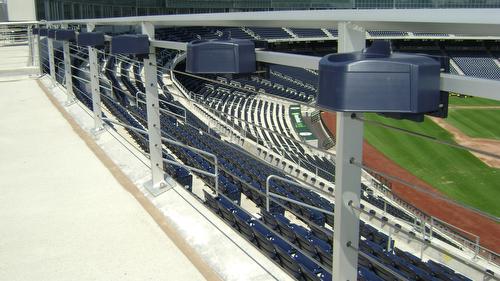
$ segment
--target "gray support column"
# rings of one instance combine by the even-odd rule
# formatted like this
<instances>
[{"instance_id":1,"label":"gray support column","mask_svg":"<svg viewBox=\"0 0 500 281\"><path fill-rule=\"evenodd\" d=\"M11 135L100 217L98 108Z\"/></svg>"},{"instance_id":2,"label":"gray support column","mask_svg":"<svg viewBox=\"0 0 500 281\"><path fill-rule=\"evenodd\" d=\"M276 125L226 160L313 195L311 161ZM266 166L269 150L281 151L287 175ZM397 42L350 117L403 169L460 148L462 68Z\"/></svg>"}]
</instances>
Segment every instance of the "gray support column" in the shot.
<instances>
[{"instance_id":1,"label":"gray support column","mask_svg":"<svg viewBox=\"0 0 500 281\"><path fill-rule=\"evenodd\" d=\"M52 20L51 9L49 0L44 0L44 6L45 14L45 18L42 18L48 21Z\"/></svg>"},{"instance_id":2,"label":"gray support column","mask_svg":"<svg viewBox=\"0 0 500 281\"><path fill-rule=\"evenodd\" d=\"M42 50L40 36L38 33L36 36L36 47L37 57L38 61L39 75L43 75L43 65L42 54ZM41 28L41 26L40 25L36 25L37 28Z\"/></svg>"},{"instance_id":3,"label":"gray support column","mask_svg":"<svg viewBox=\"0 0 500 281\"><path fill-rule=\"evenodd\" d=\"M346 280L353 281L357 280L358 249L359 237L359 213L349 205L359 206L360 200L361 168L351 164L350 162L353 157L357 162L362 162L363 123L350 117L352 113L345 113L339 112L337 115L336 178L335 197L335 213L333 251L333 279L337 281ZM365 30L349 23L339 23L339 30L338 48L339 52L349 52L361 50L365 47Z\"/></svg>"},{"instance_id":4,"label":"gray support column","mask_svg":"<svg viewBox=\"0 0 500 281\"><path fill-rule=\"evenodd\" d=\"M169 189L165 180L165 176L163 168L163 160L161 134L159 102L159 98L157 68L156 54L155 47L151 47L148 58L144 59L144 69L146 94L147 116L149 141L150 155L152 174L152 181L145 186L152 194L156 196ZM149 36L150 40L154 40L155 32L154 25L150 23L142 23L142 32Z\"/></svg>"},{"instance_id":5,"label":"gray support column","mask_svg":"<svg viewBox=\"0 0 500 281\"><path fill-rule=\"evenodd\" d=\"M66 88L67 96L66 106L73 104L76 100L73 90L72 73L71 59L70 46L70 42L68 41L64 41L63 44L64 63L65 69L65 84ZM68 26L64 26L65 29Z\"/></svg>"},{"instance_id":6,"label":"gray support column","mask_svg":"<svg viewBox=\"0 0 500 281\"><path fill-rule=\"evenodd\" d=\"M97 134L103 130L102 114L100 94L99 75L99 68L98 57L96 48L92 47L88 47L89 58L90 70L90 75L92 96L94 119L94 124L93 133ZM87 24L87 31L90 32L94 30L95 26L92 24Z\"/></svg>"},{"instance_id":7,"label":"gray support column","mask_svg":"<svg viewBox=\"0 0 500 281\"><path fill-rule=\"evenodd\" d=\"M34 45L34 40L32 32L33 28L33 26L29 25L27 27L27 36L29 51L29 55L28 66L34 66L34 56L35 52Z\"/></svg>"},{"instance_id":8,"label":"gray support column","mask_svg":"<svg viewBox=\"0 0 500 281\"><path fill-rule=\"evenodd\" d=\"M52 85L54 86L56 82L55 63L53 39L51 39L47 36L48 53L49 57L49 72L52 79Z\"/></svg>"}]
</instances>

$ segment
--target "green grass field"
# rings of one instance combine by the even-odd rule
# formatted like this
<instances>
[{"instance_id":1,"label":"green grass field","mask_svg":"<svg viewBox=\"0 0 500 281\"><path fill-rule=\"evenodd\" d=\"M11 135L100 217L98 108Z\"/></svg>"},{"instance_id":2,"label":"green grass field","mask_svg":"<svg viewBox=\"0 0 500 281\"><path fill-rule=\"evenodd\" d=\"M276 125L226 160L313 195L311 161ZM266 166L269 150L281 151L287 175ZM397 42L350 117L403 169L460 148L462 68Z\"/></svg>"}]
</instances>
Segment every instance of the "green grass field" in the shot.
<instances>
[{"instance_id":1,"label":"green grass field","mask_svg":"<svg viewBox=\"0 0 500 281\"><path fill-rule=\"evenodd\" d=\"M450 96L449 103L450 105L465 106L500 106L500 101L493 100L476 97L471 97L463 98L455 96Z\"/></svg>"},{"instance_id":2,"label":"green grass field","mask_svg":"<svg viewBox=\"0 0 500 281\"><path fill-rule=\"evenodd\" d=\"M448 118L446 120L465 134L471 137L478 138L500 139L500 109L493 110L485 109L450 109Z\"/></svg>"},{"instance_id":3,"label":"green grass field","mask_svg":"<svg viewBox=\"0 0 500 281\"><path fill-rule=\"evenodd\" d=\"M459 149L431 142L427 140L382 127L367 124L365 126L365 138L370 143L401 166L450 197L458 201L474 207L496 216L500 216L500 208L497 203L500 197L500 190L497 186L500 182L500 169L490 168L469 152ZM453 141L452 137L449 133L427 118L423 123L395 120L368 113L365 118L372 120L380 121L387 124L437 137L442 140Z\"/></svg>"}]
</instances>

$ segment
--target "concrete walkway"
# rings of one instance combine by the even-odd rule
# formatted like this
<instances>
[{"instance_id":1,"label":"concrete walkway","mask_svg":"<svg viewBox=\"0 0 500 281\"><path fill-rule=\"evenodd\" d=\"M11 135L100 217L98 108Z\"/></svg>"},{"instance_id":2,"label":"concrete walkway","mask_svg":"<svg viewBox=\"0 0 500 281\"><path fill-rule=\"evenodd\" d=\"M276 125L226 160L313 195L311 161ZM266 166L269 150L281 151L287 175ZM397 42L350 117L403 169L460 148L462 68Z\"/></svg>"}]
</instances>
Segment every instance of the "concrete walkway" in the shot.
<instances>
[{"instance_id":1,"label":"concrete walkway","mask_svg":"<svg viewBox=\"0 0 500 281\"><path fill-rule=\"evenodd\" d=\"M28 65L29 57L29 50L28 46L4 46L0 48L0 75L20 75L35 74L39 68ZM5 78L4 76L0 78Z\"/></svg>"},{"instance_id":2,"label":"concrete walkway","mask_svg":"<svg viewBox=\"0 0 500 281\"><path fill-rule=\"evenodd\" d=\"M140 205L119 183L72 129L38 86L35 80L25 79L18 81L0 81L0 280L203 280L199 272L165 234L150 216Z\"/></svg>"}]
</instances>

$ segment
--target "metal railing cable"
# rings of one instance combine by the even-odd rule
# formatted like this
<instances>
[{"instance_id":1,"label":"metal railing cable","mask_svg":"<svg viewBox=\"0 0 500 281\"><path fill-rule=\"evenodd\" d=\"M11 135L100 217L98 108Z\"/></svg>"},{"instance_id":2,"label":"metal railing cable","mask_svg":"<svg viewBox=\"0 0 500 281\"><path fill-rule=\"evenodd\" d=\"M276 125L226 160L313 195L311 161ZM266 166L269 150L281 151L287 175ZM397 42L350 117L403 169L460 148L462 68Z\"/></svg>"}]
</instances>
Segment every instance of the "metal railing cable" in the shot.
<instances>
[{"instance_id":1,"label":"metal railing cable","mask_svg":"<svg viewBox=\"0 0 500 281\"><path fill-rule=\"evenodd\" d=\"M172 165L181 167L195 173L197 173L208 176L217 177L217 173L213 174L204 170L198 169L198 168L183 164L178 161L172 160L167 159L163 158L163 162ZM111 123L142 134L144 135L148 135L147 130L142 129L129 125L125 124L121 122L114 121L108 118L102 118L106 121L111 122ZM188 145L174 141L173 139L169 139L162 136L162 141L169 141L175 145L180 145L185 147L189 147L188 149L192 150L199 154L203 156L203 155L207 156L207 152L202 150L197 149ZM165 152L171 153L163 149L161 149ZM216 165L216 161L214 161L213 164Z\"/></svg>"},{"instance_id":2,"label":"metal railing cable","mask_svg":"<svg viewBox=\"0 0 500 281\"><path fill-rule=\"evenodd\" d=\"M108 68L105 63L101 70L107 70L112 72L116 72L117 69ZM143 81L135 79L134 77L127 76L127 80L128 79L133 82L143 83ZM75 57L87 63L89 62L87 58L82 57L71 54L71 56ZM83 70L83 72L89 73L91 72L78 68L76 69ZM119 61L117 61L117 63L122 63ZM132 68L132 65L129 67ZM120 60L122 59L118 59L116 60ZM127 71L131 71L129 70L131 69L127 70ZM120 75L122 74L116 73ZM115 57L117 56L112 56ZM130 62L125 62L128 63Z\"/></svg>"},{"instance_id":3,"label":"metal railing cable","mask_svg":"<svg viewBox=\"0 0 500 281\"><path fill-rule=\"evenodd\" d=\"M145 153L139 148L134 144L132 143L124 136L118 131L115 129L113 129L117 134L121 136L124 141L126 142L138 152L140 153L147 158L149 158L149 154ZM115 136L111 134L113 138L114 138L126 149L136 158L143 164L150 169L150 165L146 163L141 159L133 152L123 143ZM86 97L90 100L92 100L92 98L87 94L83 91L82 91L77 87L73 87L73 90L77 90L78 92ZM87 114L91 117L93 118L93 115L85 109L85 107L81 104L77 102L78 106ZM66 88L58 83L54 84L60 89L62 90L66 90ZM111 112L105 107L101 105L101 109L111 114ZM106 125L105 128L108 132L110 130L109 129ZM57 73L55 74L59 76L61 80L61 76Z\"/></svg>"},{"instance_id":4,"label":"metal railing cable","mask_svg":"<svg viewBox=\"0 0 500 281\"><path fill-rule=\"evenodd\" d=\"M128 144L138 152L147 158L151 157L146 153L135 144L129 141L127 137L123 136L119 131L113 128L113 132L114 131ZM113 134L109 134L122 145L128 151L146 167L150 169L151 165L143 161L143 159L139 158L129 147L120 140ZM107 126L103 126L105 130L109 131L111 127ZM146 140L143 135L138 135L144 140ZM86 112L93 118L92 114L84 110ZM84 109L84 107L79 103L78 103L81 108ZM104 111L106 108L101 106L101 107ZM82 90L80 92L83 94Z\"/></svg>"}]
</instances>

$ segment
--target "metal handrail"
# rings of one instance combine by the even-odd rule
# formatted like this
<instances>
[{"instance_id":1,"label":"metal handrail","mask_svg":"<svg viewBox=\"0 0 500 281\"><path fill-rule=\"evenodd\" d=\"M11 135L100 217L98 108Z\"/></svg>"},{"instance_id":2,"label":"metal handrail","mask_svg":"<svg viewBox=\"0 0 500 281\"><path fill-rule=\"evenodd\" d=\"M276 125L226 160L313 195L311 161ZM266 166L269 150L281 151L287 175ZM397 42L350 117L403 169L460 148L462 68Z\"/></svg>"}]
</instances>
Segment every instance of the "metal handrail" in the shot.
<instances>
[{"instance_id":1,"label":"metal handrail","mask_svg":"<svg viewBox=\"0 0 500 281\"><path fill-rule=\"evenodd\" d=\"M182 110L184 113L184 115L180 115L168 110L161 108L159 108L159 111L164 113L168 115L176 116L183 119L185 123L187 119L187 114L186 109L174 104L167 101L161 100L158 102L171 105L177 108ZM139 94L141 94L145 96L146 94L140 91L139 90L136 94L136 101L137 101L143 104L145 104L147 103L142 100L138 99Z\"/></svg>"},{"instance_id":2,"label":"metal handrail","mask_svg":"<svg viewBox=\"0 0 500 281\"><path fill-rule=\"evenodd\" d=\"M161 137L162 141L188 149L200 154L214 158L214 172L213 174L200 169L179 163L175 161L163 158L163 161L169 164L175 165L183 168L209 176L214 177L215 179L215 189L217 196L219 193L218 171L219 169L218 164L218 160L217 156L213 154L196 148L173 140L165 137ZM112 123L148 136L150 134L145 130L116 121L106 117L102 117L101 119L108 122Z\"/></svg>"},{"instance_id":3,"label":"metal handrail","mask_svg":"<svg viewBox=\"0 0 500 281\"><path fill-rule=\"evenodd\" d=\"M157 25L176 26L245 26L268 27L331 28L342 22L350 22L369 30L382 30L443 33L477 35L491 35L496 36L500 35L498 28L499 21L498 16L500 9L414 9L410 10L311 10L289 11L257 12L245 12L202 14L151 16L143 16L116 18L86 19L74 20L49 21L48 24L79 24L112 25L123 25L140 24L146 21Z\"/></svg>"},{"instance_id":4,"label":"metal handrail","mask_svg":"<svg viewBox=\"0 0 500 281\"><path fill-rule=\"evenodd\" d=\"M266 200L266 211L270 212L269 211L270 207L270 202L269 198L272 196L280 199L286 201L305 207L313 209L317 211L322 212L329 215L334 215L334 213L330 211L313 206L302 202L285 197L275 193L270 192L269 188L271 179L277 179L281 181L313 191L317 191L317 189L311 188L308 186L300 184L296 182L280 176L276 175L269 175L266 180L266 190L265 194Z\"/></svg>"}]
</instances>

